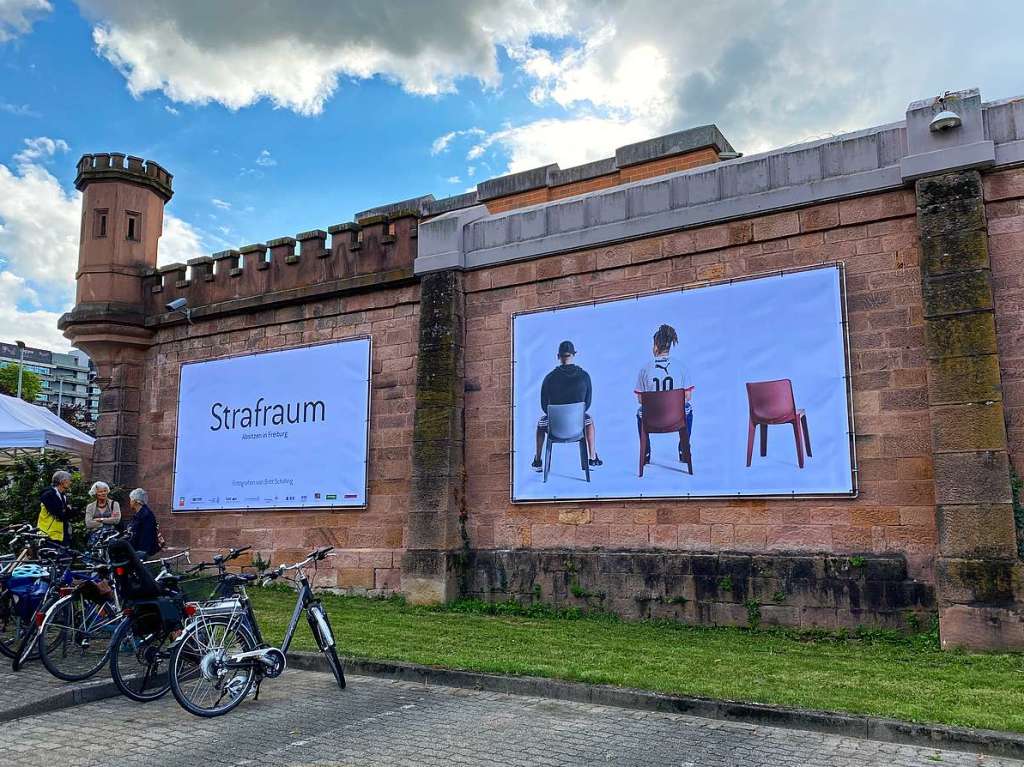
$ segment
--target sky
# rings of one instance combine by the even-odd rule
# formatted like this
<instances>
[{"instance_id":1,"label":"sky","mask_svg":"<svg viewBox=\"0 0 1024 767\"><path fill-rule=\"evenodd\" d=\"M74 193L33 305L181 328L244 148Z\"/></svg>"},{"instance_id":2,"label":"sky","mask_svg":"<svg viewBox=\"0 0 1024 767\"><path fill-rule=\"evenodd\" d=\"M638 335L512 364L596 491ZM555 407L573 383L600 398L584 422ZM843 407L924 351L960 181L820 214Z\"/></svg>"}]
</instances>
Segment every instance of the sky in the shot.
<instances>
[{"instance_id":1,"label":"sky","mask_svg":"<svg viewBox=\"0 0 1024 767\"><path fill-rule=\"evenodd\" d=\"M81 203L73 184L76 160L86 152L121 152L155 160L174 174L175 196L167 208L159 261L168 263L351 220L358 210L426 194L442 197L463 192L488 178L557 161L563 168L612 155L617 146L697 125L715 122L738 151L751 153L903 119L908 102L968 87L980 87L986 101L1024 94L1023 4L1016 2L733 0L699 4L661 0L211 0L0 0L0 339L60 350L68 347L55 322L73 304Z\"/></svg>"}]
</instances>

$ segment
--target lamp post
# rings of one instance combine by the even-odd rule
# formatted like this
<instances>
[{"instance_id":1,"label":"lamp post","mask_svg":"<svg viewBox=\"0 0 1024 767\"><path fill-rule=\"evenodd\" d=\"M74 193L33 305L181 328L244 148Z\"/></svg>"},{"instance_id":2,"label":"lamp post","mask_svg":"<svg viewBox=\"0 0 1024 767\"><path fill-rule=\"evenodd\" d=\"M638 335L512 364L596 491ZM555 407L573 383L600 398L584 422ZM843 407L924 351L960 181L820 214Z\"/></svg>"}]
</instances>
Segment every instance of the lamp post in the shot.
<instances>
[{"instance_id":1,"label":"lamp post","mask_svg":"<svg viewBox=\"0 0 1024 767\"><path fill-rule=\"evenodd\" d=\"M17 384L17 397L20 399L22 395L23 364L24 356L24 352L26 345L23 341L17 340L16 344L19 350L19 364Z\"/></svg>"}]
</instances>

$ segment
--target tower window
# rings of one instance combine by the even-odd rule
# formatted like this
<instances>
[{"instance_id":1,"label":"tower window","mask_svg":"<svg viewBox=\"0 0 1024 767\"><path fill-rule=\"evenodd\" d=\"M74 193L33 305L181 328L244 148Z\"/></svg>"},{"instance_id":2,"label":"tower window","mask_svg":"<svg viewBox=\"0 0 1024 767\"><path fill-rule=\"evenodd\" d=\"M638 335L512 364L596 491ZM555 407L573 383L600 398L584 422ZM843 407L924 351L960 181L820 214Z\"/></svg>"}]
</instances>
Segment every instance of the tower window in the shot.
<instances>
[{"instance_id":1,"label":"tower window","mask_svg":"<svg viewBox=\"0 0 1024 767\"><path fill-rule=\"evenodd\" d=\"M127 220L126 239L132 241L141 241L141 215L137 213L127 212L126 215Z\"/></svg>"},{"instance_id":2,"label":"tower window","mask_svg":"<svg viewBox=\"0 0 1024 767\"><path fill-rule=\"evenodd\" d=\"M94 216L94 238L103 238L107 236L108 216L108 209L96 209Z\"/></svg>"}]
</instances>

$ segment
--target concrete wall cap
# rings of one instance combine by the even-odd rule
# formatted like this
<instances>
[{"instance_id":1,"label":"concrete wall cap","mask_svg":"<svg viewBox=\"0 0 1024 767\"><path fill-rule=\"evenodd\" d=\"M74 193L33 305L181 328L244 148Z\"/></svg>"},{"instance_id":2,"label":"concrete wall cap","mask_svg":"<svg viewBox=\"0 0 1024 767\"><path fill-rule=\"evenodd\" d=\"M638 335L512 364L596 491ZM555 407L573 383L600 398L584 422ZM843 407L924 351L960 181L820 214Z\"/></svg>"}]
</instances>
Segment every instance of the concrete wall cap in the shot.
<instances>
[{"instance_id":1,"label":"concrete wall cap","mask_svg":"<svg viewBox=\"0 0 1024 767\"><path fill-rule=\"evenodd\" d=\"M271 248L286 245L294 245L297 239L288 236L272 239L267 241L266 245Z\"/></svg>"}]
</instances>

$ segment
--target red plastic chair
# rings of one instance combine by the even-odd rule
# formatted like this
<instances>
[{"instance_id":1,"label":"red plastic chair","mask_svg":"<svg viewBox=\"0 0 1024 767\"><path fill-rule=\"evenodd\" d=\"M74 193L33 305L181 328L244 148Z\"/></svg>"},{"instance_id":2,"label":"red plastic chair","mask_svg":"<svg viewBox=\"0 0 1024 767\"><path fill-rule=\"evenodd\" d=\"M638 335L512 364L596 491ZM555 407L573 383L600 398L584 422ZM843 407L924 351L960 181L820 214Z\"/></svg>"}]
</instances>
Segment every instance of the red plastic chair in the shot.
<instances>
[{"instance_id":1,"label":"red plastic chair","mask_svg":"<svg viewBox=\"0 0 1024 767\"><path fill-rule=\"evenodd\" d=\"M639 435L640 441L639 476L643 478L646 448L649 434L678 432L680 448L687 465L689 474L693 474L692 455L685 413L685 389L640 393L642 412Z\"/></svg>"},{"instance_id":2,"label":"red plastic chair","mask_svg":"<svg viewBox=\"0 0 1024 767\"><path fill-rule=\"evenodd\" d=\"M767 453L767 425L791 424L793 428L799 467L804 468L804 447L808 457L812 457L811 445L805 410L796 408L790 378L781 380L746 383L749 407L748 441L747 448L747 467L751 467L755 428L760 425L760 454L763 458Z\"/></svg>"}]
</instances>

